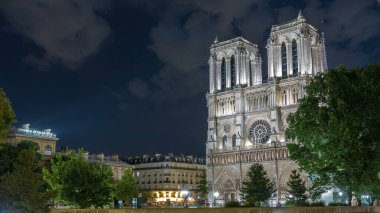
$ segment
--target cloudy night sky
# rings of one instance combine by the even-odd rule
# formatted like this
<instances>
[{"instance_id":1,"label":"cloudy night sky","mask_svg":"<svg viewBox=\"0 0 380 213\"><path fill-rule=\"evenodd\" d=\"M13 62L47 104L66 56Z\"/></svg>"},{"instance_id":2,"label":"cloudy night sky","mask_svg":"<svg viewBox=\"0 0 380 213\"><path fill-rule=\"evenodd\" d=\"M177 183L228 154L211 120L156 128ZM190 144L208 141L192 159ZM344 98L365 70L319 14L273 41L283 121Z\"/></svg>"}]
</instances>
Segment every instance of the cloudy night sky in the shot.
<instances>
[{"instance_id":1,"label":"cloudy night sky","mask_svg":"<svg viewBox=\"0 0 380 213\"><path fill-rule=\"evenodd\" d=\"M208 66L209 48L217 34L220 41L242 36L258 45L264 59L263 72L267 71L265 46L271 25L288 21L297 17L298 11L302 10L306 20L325 34L329 69L342 64L350 67L363 66L380 61L380 0L332 0L312 1L292 0L288 1L240 0L137 0L133 1L75 0L0 0L0 84L11 100L18 119L17 127L24 123L31 123L31 127L41 129L51 128L60 138L57 147L68 146L72 148L83 147L93 153L103 152L107 154L138 155L149 153L167 153L204 155L207 129L207 112L205 94L208 88Z\"/></svg>"}]
</instances>

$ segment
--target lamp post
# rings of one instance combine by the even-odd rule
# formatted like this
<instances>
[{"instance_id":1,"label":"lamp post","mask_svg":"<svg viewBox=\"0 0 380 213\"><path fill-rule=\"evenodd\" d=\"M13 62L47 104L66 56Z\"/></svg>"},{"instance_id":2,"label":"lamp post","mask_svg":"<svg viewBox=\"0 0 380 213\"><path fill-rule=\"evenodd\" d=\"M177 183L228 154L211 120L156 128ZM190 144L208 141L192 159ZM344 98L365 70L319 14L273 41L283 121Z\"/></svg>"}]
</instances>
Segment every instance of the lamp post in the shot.
<instances>
[{"instance_id":1,"label":"lamp post","mask_svg":"<svg viewBox=\"0 0 380 213\"><path fill-rule=\"evenodd\" d=\"M276 186L277 190L276 201L276 206L279 206L280 194L279 186L278 169L278 164L277 160L278 162L277 155L277 145L276 145L278 141L278 134L275 128L276 127L273 127L273 131L276 138L275 142L274 140L275 157L275 162L276 178ZM273 141L272 142L273 144Z\"/></svg>"},{"instance_id":2,"label":"lamp post","mask_svg":"<svg viewBox=\"0 0 380 213\"><path fill-rule=\"evenodd\" d=\"M182 192L181 190L182 197L183 195L184 203L184 208L187 208L187 203L188 193L189 193L185 188Z\"/></svg>"},{"instance_id":3,"label":"lamp post","mask_svg":"<svg viewBox=\"0 0 380 213\"><path fill-rule=\"evenodd\" d=\"M243 182L242 177L242 161L241 157L242 159L241 152L241 146L239 146L241 145L237 146L239 151L239 164L240 174L240 178L239 191L241 190L242 180Z\"/></svg>"},{"instance_id":4,"label":"lamp post","mask_svg":"<svg viewBox=\"0 0 380 213\"><path fill-rule=\"evenodd\" d=\"M215 195L215 191L214 176L214 156L215 144L216 142L212 135L210 135L210 138L208 142L211 143L212 143L213 148L208 150L211 152L211 159L212 175L212 195L213 193L212 200L212 204L214 207L216 203L214 193Z\"/></svg>"},{"instance_id":5,"label":"lamp post","mask_svg":"<svg viewBox=\"0 0 380 213\"><path fill-rule=\"evenodd\" d=\"M214 192L213 194L214 200L214 204L213 204L215 208L216 204L216 200L219 196L219 193L218 192Z\"/></svg>"}]
</instances>

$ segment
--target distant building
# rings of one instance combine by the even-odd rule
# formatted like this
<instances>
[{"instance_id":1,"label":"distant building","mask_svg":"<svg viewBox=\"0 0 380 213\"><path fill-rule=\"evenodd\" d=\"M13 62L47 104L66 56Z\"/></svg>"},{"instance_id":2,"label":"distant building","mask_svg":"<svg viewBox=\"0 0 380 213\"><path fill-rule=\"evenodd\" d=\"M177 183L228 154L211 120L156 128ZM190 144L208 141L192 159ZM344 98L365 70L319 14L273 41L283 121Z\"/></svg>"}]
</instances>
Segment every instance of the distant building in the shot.
<instances>
[{"instance_id":1,"label":"distant building","mask_svg":"<svg viewBox=\"0 0 380 213\"><path fill-rule=\"evenodd\" d=\"M150 202L157 204L182 203L185 201L190 203L196 201L196 189L202 173L206 170L205 159L191 156L183 156L185 155L175 156L172 154L165 155L159 154L152 155L154 156L146 155L139 157L130 157L127 162L135 166L134 173L140 190L148 191L151 197Z\"/></svg>"},{"instance_id":2,"label":"distant building","mask_svg":"<svg viewBox=\"0 0 380 213\"><path fill-rule=\"evenodd\" d=\"M124 174L125 171L129 170L133 171L133 166L119 159L118 155L104 156L104 154L103 153L99 154L89 154L88 152L84 152L84 158L90 162L95 163L101 163L110 166L112 169L113 174L113 178L116 180L120 180Z\"/></svg>"},{"instance_id":3,"label":"distant building","mask_svg":"<svg viewBox=\"0 0 380 213\"><path fill-rule=\"evenodd\" d=\"M10 132L5 140L8 143L15 145L21 142L22 141L31 141L36 142L39 146L39 148L40 152L45 159L47 159L51 158L51 156L55 155L56 149L56 144L59 139L55 134L51 132L51 129L39 130L30 128L30 124L25 124L20 128L15 128Z\"/></svg>"}]
</instances>

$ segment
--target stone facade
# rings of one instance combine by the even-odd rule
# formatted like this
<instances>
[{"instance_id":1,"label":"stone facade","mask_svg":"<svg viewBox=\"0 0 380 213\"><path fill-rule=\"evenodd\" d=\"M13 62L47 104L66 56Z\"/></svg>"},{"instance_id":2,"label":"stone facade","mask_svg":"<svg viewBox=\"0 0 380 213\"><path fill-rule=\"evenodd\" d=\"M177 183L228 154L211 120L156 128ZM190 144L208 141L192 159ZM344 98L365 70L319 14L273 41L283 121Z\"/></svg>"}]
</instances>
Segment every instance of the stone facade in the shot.
<instances>
[{"instance_id":1,"label":"stone facade","mask_svg":"<svg viewBox=\"0 0 380 213\"><path fill-rule=\"evenodd\" d=\"M209 114L206 149L207 157L207 176L209 185L212 190L209 195L210 204L221 204L230 200L240 200L240 188L250 166L255 162L260 162L279 191L278 196L274 200L285 200L285 192L289 175L292 170L298 168L295 162L290 161L286 144L291 142L285 138L285 130L288 125L286 117L297 110L297 101L306 95L305 88L311 76L327 70L327 66L323 36L319 34L316 28L308 24L300 12L297 18L287 23L273 26L267 43L268 65L268 80L263 82L262 60L256 45L240 37L222 42L215 41L211 46L209 62L210 82L210 90L206 97ZM219 193L218 197L213 196L215 192ZM303 174L303 178L307 179L307 175Z\"/></svg>"},{"instance_id":2,"label":"stone facade","mask_svg":"<svg viewBox=\"0 0 380 213\"><path fill-rule=\"evenodd\" d=\"M128 160L129 163L135 166L134 173L140 190L150 192L151 200L148 201L153 204L164 204L169 201L172 203L183 203L184 199L188 199L188 203L195 202L196 194L197 185L201 178L201 174L206 170L205 159L191 156L183 156L185 155L176 156L172 154L165 155L159 154L152 155L154 156L147 155L135 157L130 157Z\"/></svg>"},{"instance_id":3,"label":"stone facade","mask_svg":"<svg viewBox=\"0 0 380 213\"><path fill-rule=\"evenodd\" d=\"M97 154L89 154L88 152L84 152L84 157L88 162L93 163L99 163L110 166L112 170L113 174L113 178L116 180L121 180L124 174L124 172L128 170L133 171L134 167L134 166L131 165L121 160L120 160L118 155L105 156L103 153Z\"/></svg>"},{"instance_id":4,"label":"stone facade","mask_svg":"<svg viewBox=\"0 0 380 213\"><path fill-rule=\"evenodd\" d=\"M56 151L56 144L59 139L60 138L57 138L55 134L51 132L51 129L39 130L30 128L30 124L25 124L21 126L23 127L18 128L14 128L7 136L5 140L5 142L15 145L21 142L22 141L32 141L38 144L39 148L39 150L44 159L47 160L51 158L51 156L54 156Z\"/></svg>"}]
</instances>

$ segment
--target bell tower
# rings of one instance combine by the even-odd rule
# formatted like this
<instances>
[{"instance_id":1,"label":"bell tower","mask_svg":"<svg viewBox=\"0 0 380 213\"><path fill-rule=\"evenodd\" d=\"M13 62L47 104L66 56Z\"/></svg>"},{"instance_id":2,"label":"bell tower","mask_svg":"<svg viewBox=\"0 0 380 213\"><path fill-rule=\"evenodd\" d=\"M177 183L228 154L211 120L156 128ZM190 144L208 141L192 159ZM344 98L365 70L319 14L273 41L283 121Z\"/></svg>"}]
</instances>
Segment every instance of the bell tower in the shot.
<instances>
[{"instance_id":1,"label":"bell tower","mask_svg":"<svg viewBox=\"0 0 380 213\"><path fill-rule=\"evenodd\" d=\"M289 77L301 75L313 75L327 70L327 64L325 54L325 46L323 36L319 34L317 29L308 23L300 11L296 19L284 24L272 26L270 36L267 41L268 67L268 78L270 79L274 77Z\"/></svg>"}]
</instances>

